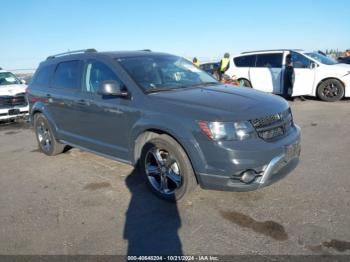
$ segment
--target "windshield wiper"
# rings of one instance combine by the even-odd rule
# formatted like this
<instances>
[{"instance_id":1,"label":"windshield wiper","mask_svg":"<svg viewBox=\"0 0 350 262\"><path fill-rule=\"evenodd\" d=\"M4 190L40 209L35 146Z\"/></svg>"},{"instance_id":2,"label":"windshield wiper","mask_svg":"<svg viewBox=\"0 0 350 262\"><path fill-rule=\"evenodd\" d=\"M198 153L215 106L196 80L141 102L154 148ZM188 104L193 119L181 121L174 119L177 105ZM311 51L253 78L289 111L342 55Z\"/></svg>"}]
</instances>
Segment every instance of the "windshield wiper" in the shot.
<instances>
[{"instance_id":1,"label":"windshield wiper","mask_svg":"<svg viewBox=\"0 0 350 262\"><path fill-rule=\"evenodd\" d=\"M218 85L221 83L217 82L202 82L204 83L200 83L191 85L180 85L175 87L169 88L160 88L148 89L147 88L146 93L155 93L165 91L170 91L179 89L192 88L190 87L205 86Z\"/></svg>"},{"instance_id":2,"label":"windshield wiper","mask_svg":"<svg viewBox=\"0 0 350 262\"><path fill-rule=\"evenodd\" d=\"M189 87L206 86L216 85L220 85L220 84L219 82L202 82L204 83L192 84L194 85L189 85Z\"/></svg>"},{"instance_id":3,"label":"windshield wiper","mask_svg":"<svg viewBox=\"0 0 350 262\"><path fill-rule=\"evenodd\" d=\"M171 88L162 88L148 89L147 88L146 93L155 93L165 91L169 91L181 88L182 87L175 87Z\"/></svg>"}]
</instances>

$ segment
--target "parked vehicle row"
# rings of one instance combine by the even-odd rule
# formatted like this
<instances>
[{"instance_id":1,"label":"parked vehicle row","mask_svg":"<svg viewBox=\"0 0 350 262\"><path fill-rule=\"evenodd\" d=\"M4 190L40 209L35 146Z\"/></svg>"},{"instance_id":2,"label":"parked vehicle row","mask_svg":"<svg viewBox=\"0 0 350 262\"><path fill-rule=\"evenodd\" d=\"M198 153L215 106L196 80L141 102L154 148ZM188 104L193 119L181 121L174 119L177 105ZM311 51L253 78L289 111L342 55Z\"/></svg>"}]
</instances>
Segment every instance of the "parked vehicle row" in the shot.
<instances>
[{"instance_id":1,"label":"parked vehicle row","mask_svg":"<svg viewBox=\"0 0 350 262\"><path fill-rule=\"evenodd\" d=\"M8 120L12 120L21 117L28 116L29 112L29 106L27 101L25 92L27 87L25 84L25 82L19 79L12 73L5 70L0 70L0 121Z\"/></svg>"},{"instance_id":2,"label":"parked vehicle row","mask_svg":"<svg viewBox=\"0 0 350 262\"><path fill-rule=\"evenodd\" d=\"M55 55L40 64L28 89L28 97L30 105L30 119L33 124L40 150L47 155L52 156L63 152L66 145L76 147L140 167L141 174L153 192L163 199L178 200L188 195L198 184L204 188L220 190L241 191L253 190L272 184L290 173L298 163L300 151L300 129L294 122L288 103L280 97L246 88L235 88L221 83L185 59L172 55L147 51L127 52L99 52L89 49Z\"/></svg>"},{"instance_id":3,"label":"parked vehicle row","mask_svg":"<svg viewBox=\"0 0 350 262\"><path fill-rule=\"evenodd\" d=\"M317 52L307 52L300 50L284 50L265 50L261 51L245 52L240 55L231 58L230 68L228 69L227 74L236 76L244 85L258 90L275 94L283 94L283 79L286 62L286 57L289 53L292 58L295 74L295 78L292 96L313 96L325 101L336 101L344 97L350 97L350 65L341 64L334 60Z\"/></svg>"},{"instance_id":4,"label":"parked vehicle row","mask_svg":"<svg viewBox=\"0 0 350 262\"><path fill-rule=\"evenodd\" d=\"M338 60L339 63L350 64L350 56L346 57L339 57Z\"/></svg>"},{"instance_id":5,"label":"parked vehicle row","mask_svg":"<svg viewBox=\"0 0 350 262\"><path fill-rule=\"evenodd\" d=\"M201 63L199 67L206 72L212 75L214 75L217 71L219 67L219 62L208 62L206 63Z\"/></svg>"}]
</instances>

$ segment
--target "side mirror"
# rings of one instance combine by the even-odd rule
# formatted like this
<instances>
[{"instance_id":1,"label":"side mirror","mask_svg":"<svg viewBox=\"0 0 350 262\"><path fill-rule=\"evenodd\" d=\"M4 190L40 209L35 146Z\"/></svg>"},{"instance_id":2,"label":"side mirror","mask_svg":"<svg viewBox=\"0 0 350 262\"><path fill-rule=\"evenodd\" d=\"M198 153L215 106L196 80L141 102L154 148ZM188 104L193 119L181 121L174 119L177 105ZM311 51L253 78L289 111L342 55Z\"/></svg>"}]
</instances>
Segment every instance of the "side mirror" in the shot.
<instances>
[{"instance_id":1,"label":"side mirror","mask_svg":"<svg viewBox=\"0 0 350 262\"><path fill-rule=\"evenodd\" d=\"M20 81L22 84L26 84L26 81L23 79L22 79Z\"/></svg>"},{"instance_id":2,"label":"side mirror","mask_svg":"<svg viewBox=\"0 0 350 262\"><path fill-rule=\"evenodd\" d=\"M128 95L128 94L127 90L120 85L117 81L111 80L107 80L109 81L103 81L99 86L97 92L97 94L104 96L110 96L127 97Z\"/></svg>"},{"instance_id":3,"label":"side mirror","mask_svg":"<svg viewBox=\"0 0 350 262\"><path fill-rule=\"evenodd\" d=\"M310 69L315 69L318 65L316 63L312 62L310 64Z\"/></svg>"}]
</instances>

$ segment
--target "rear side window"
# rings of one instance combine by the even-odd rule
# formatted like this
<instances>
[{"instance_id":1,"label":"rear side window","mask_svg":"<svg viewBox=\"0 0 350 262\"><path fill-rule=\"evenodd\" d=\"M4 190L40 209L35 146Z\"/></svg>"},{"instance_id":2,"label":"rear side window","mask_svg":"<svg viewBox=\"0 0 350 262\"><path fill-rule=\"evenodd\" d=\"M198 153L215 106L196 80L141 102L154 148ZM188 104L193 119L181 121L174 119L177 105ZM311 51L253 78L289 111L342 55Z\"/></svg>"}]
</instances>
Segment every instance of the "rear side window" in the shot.
<instances>
[{"instance_id":1,"label":"rear side window","mask_svg":"<svg viewBox=\"0 0 350 262\"><path fill-rule=\"evenodd\" d=\"M255 60L255 55L251 55L247 56L242 56L234 58L234 63L236 66L237 67L250 67L254 66Z\"/></svg>"},{"instance_id":2,"label":"rear side window","mask_svg":"<svg viewBox=\"0 0 350 262\"><path fill-rule=\"evenodd\" d=\"M277 68L282 68L282 60L283 54L281 53L275 53L271 54L261 54L257 55L256 67L260 67Z\"/></svg>"},{"instance_id":3,"label":"rear side window","mask_svg":"<svg viewBox=\"0 0 350 262\"><path fill-rule=\"evenodd\" d=\"M65 89L80 89L80 78L81 80L80 73L81 63L77 60L73 61L71 61L63 62L58 64L54 75L52 85L54 88Z\"/></svg>"},{"instance_id":4,"label":"rear side window","mask_svg":"<svg viewBox=\"0 0 350 262\"><path fill-rule=\"evenodd\" d=\"M50 80L54 69L54 65L46 65L48 66L44 66L38 69L38 71L32 81L32 84L40 86L45 86L49 85Z\"/></svg>"}]
</instances>

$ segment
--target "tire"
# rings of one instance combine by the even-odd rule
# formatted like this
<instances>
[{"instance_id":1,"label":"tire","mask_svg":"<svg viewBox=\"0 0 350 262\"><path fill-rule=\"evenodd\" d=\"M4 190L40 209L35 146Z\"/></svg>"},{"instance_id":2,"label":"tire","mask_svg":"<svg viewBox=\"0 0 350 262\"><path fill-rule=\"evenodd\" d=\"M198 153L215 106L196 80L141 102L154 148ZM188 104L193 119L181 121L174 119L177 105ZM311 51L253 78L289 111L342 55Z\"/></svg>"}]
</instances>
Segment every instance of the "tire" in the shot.
<instances>
[{"instance_id":1,"label":"tire","mask_svg":"<svg viewBox=\"0 0 350 262\"><path fill-rule=\"evenodd\" d=\"M237 80L239 81L241 86L249 88L252 88L252 86L249 80L243 79L239 79L241 80Z\"/></svg>"},{"instance_id":2,"label":"tire","mask_svg":"<svg viewBox=\"0 0 350 262\"><path fill-rule=\"evenodd\" d=\"M344 87L342 83L339 80L335 79L329 79L324 81L318 86L317 90L317 94L320 99L327 102L332 102L339 101L344 95Z\"/></svg>"},{"instance_id":3,"label":"tire","mask_svg":"<svg viewBox=\"0 0 350 262\"><path fill-rule=\"evenodd\" d=\"M139 169L152 192L162 199L170 201L182 201L188 197L193 192L197 185L197 183L191 163L187 155L183 149L174 139L167 135L160 135L146 142L142 149L139 165Z\"/></svg>"},{"instance_id":4,"label":"tire","mask_svg":"<svg viewBox=\"0 0 350 262\"><path fill-rule=\"evenodd\" d=\"M58 142L54 136L54 135L48 121L44 115L40 113L38 113L34 115L34 128L38 145L40 151L49 156L53 156L59 154L63 152L66 146Z\"/></svg>"}]
</instances>

